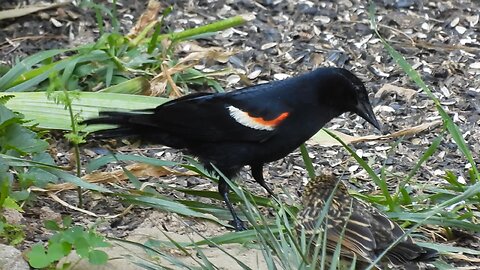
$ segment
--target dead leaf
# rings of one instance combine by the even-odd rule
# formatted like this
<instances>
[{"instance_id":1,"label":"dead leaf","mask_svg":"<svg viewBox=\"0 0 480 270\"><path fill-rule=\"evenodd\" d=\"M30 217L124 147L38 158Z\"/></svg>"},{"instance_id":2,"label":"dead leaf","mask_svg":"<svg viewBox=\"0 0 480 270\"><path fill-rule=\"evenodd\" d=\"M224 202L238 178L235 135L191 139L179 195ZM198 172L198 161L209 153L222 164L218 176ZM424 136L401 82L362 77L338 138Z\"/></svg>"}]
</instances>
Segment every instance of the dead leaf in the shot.
<instances>
[{"instance_id":1,"label":"dead leaf","mask_svg":"<svg viewBox=\"0 0 480 270\"><path fill-rule=\"evenodd\" d=\"M156 0L150 0L148 3L147 9L144 11L133 28L129 31L127 37L131 39L135 37L144 30L147 26L156 21L157 21L157 17L159 13L161 6L160 2Z\"/></svg>"},{"instance_id":2,"label":"dead leaf","mask_svg":"<svg viewBox=\"0 0 480 270\"><path fill-rule=\"evenodd\" d=\"M135 163L127 166L125 168L137 177L141 178L146 177L152 177L159 178L163 176L172 175L188 175L186 176L197 175L194 173L189 171L185 172L181 172L176 170L165 167L160 166L156 166L140 163ZM122 169L121 169L110 172L96 172L83 176L82 179L90 183L114 183L122 181L129 179L124 173ZM29 190L40 192L54 192L68 190L72 190L77 188L77 186L70 183L63 183L61 184L53 184L49 185L44 189L33 187Z\"/></svg>"},{"instance_id":3,"label":"dead leaf","mask_svg":"<svg viewBox=\"0 0 480 270\"><path fill-rule=\"evenodd\" d=\"M158 96L163 95L166 89L167 84L171 83L168 78L177 73L182 72L194 66L194 64L193 63L188 65L184 64L177 63L175 66L169 68L168 66L164 65L162 67L164 71L155 76L150 82L151 88L152 96Z\"/></svg>"},{"instance_id":4,"label":"dead leaf","mask_svg":"<svg viewBox=\"0 0 480 270\"><path fill-rule=\"evenodd\" d=\"M464 261L476 263L480 262L480 258L478 258L471 256L467 256L463 254L455 253L450 253L442 255L447 256L450 258L455 259L462 261ZM479 269L477 268L462 268L463 269ZM456 268L456 269L460 269L460 268Z\"/></svg>"},{"instance_id":5,"label":"dead leaf","mask_svg":"<svg viewBox=\"0 0 480 270\"><path fill-rule=\"evenodd\" d=\"M375 98L380 98L384 97L389 94L393 93L403 98L407 101L411 101L412 97L418 92L412 89L401 87L390 84L384 84L375 95Z\"/></svg>"},{"instance_id":6,"label":"dead leaf","mask_svg":"<svg viewBox=\"0 0 480 270\"><path fill-rule=\"evenodd\" d=\"M171 98L177 98L181 96L182 96L182 94L178 87L172 78L170 72L169 74L169 69L167 65L168 64L162 64L162 72L167 81L170 86L172 90L169 96Z\"/></svg>"},{"instance_id":7,"label":"dead leaf","mask_svg":"<svg viewBox=\"0 0 480 270\"><path fill-rule=\"evenodd\" d=\"M227 63L230 56L236 54L239 50L226 51L220 47L213 47L205 48L198 45L191 43L187 43L189 44L184 45L182 49L189 54L185 57L180 59L178 63L184 63L193 61L197 62L201 60L204 61L216 61L222 63Z\"/></svg>"},{"instance_id":8,"label":"dead leaf","mask_svg":"<svg viewBox=\"0 0 480 270\"><path fill-rule=\"evenodd\" d=\"M55 193L51 192L47 192L47 195L57 202L63 206L68 208L85 214L90 216L97 217L101 217L107 219L111 219L123 216L130 211L130 210L133 206L133 204L124 209L123 211L118 214L110 215L98 215L92 212L72 205L59 198Z\"/></svg>"},{"instance_id":9,"label":"dead leaf","mask_svg":"<svg viewBox=\"0 0 480 270\"><path fill-rule=\"evenodd\" d=\"M331 130L331 132L337 135L341 140L347 144L372 141L383 140L401 137L402 136L413 135L421 132L425 130L436 126L441 124L443 122L440 120L426 123L420 125L408 128L403 129L399 131L386 135L372 135L357 137L345 134L337 131ZM331 146L336 146L341 145L338 141L330 136L324 131L320 130L317 134L314 135L311 139L306 142L310 145Z\"/></svg>"},{"instance_id":10,"label":"dead leaf","mask_svg":"<svg viewBox=\"0 0 480 270\"><path fill-rule=\"evenodd\" d=\"M34 5L26 6L22 8L12 9L0 11L0 20L5 19L21 17L30 14L40 11L57 7L69 4L73 1L65 1L67 2L60 3L56 3L44 5Z\"/></svg>"},{"instance_id":11,"label":"dead leaf","mask_svg":"<svg viewBox=\"0 0 480 270\"><path fill-rule=\"evenodd\" d=\"M83 209L79 208L68 203L61 199L55 194L52 192L47 192L48 196L50 196L53 200L57 202L63 206L71 209L85 214L90 216L97 217L98 217L98 215L90 211Z\"/></svg>"}]
</instances>

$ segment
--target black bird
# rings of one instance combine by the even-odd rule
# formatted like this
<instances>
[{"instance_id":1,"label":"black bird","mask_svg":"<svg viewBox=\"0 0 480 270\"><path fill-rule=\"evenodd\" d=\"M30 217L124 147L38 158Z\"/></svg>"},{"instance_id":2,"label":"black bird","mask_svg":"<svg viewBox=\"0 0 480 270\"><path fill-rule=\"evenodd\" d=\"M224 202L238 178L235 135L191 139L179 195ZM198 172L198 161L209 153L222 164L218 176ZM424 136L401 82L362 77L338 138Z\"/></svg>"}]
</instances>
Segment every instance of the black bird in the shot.
<instances>
[{"instance_id":1,"label":"black bird","mask_svg":"<svg viewBox=\"0 0 480 270\"><path fill-rule=\"evenodd\" d=\"M314 243L319 238L319 234L324 235L324 224L327 224L327 248L331 256L337 245L341 238L341 263L350 263L355 254L357 259L356 264L358 269L364 269L368 266L395 241L405 234L402 228L377 209L365 203L350 196L346 187L342 182L337 180L332 174L318 176L309 182L305 188L302 200L304 208L298 215L296 229L300 234L303 230L308 239L312 239ZM385 256L381 258L381 264L394 264L398 270L400 266L408 269L416 268L418 262L427 262L436 259L438 251L428 248L422 247L414 243L410 235L406 237L386 252ZM327 205L329 208L325 219L319 221L322 211ZM331 204L327 204L331 195ZM342 239L342 230L344 233Z\"/></svg>"},{"instance_id":2,"label":"black bird","mask_svg":"<svg viewBox=\"0 0 480 270\"><path fill-rule=\"evenodd\" d=\"M225 93L197 93L178 98L151 109L127 112L108 111L100 113L99 117L84 121L85 124L112 124L118 127L96 132L95 137L104 138L136 136L149 142L185 150L197 157L209 169L213 163L228 179L234 177L244 165L249 165L254 179L272 195L272 191L265 182L263 176L263 164L285 157L316 133L333 118L345 112L354 112L379 129L381 129L369 102L367 91L360 79L346 69L336 68L320 68L305 74L280 81L275 81ZM243 224L234 211L228 197L229 187L224 179L219 179L218 189L233 217L234 226L238 230L244 230Z\"/></svg>"}]
</instances>

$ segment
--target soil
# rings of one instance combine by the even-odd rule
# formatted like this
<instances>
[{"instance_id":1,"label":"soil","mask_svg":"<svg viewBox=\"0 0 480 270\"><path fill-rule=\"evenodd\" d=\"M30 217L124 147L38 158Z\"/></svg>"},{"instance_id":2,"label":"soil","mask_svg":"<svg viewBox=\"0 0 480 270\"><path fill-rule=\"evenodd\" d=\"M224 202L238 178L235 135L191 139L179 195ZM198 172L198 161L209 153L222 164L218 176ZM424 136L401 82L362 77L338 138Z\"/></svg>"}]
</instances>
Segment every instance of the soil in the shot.
<instances>
[{"instance_id":1,"label":"soil","mask_svg":"<svg viewBox=\"0 0 480 270\"><path fill-rule=\"evenodd\" d=\"M256 83L293 76L320 66L335 66L349 68L365 82L376 114L383 126L383 132L388 133L441 119L433 103L424 92L419 89L392 60L370 28L366 1L343 0L337 1L218 0L190 0L186 1L162 1L163 6L174 5L173 11L165 20L165 27L172 31L194 27L223 18L241 14L255 14L255 19L243 26L195 41L202 47L216 46L228 50L239 50L226 64L208 67L213 69L227 66L253 79L237 80L233 77L226 77L220 82L230 90ZM480 149L480 28L478 11L480 7L479 1L462 1L384 0L376 2L380 33L414 66L461 130L478 164ZM0 65L11 65L21 59L36 52L56 48L68 48L94 41L98 36L98 29L93 12L71 4L61 6L21 17L0 21ZM162 213L147 207L134 207L118 218L102 219L97 231L112 237L135 239L144 234L152 234L165 239L158 231L164 231L183 239L194 234L190 226L207 237L224 233L227 229L205 221L184 218L168 213ZM354 144L357 152L379 172L383 163L393 173L390 177L392 186L407 175L442 128L437 126L413 136L408 136L397 142L390 140ZM328 169L348 180L351 188L361 192L378 192L366 174L343 148L311 145L309 149L317 172ZM71 214L77 224L92 225L99 220L61 205L50 197L40 194L33 204L27 207L22 221L29 228L23 250L35 242L47 240L49 235L40 220L59 219L60 215ZM447 171L468 180L468 164L448 134L436 153L414 177L417 187L423 183L443 183ZM308 179L299 151L265 167L265 177L277 194L290 193L297 202L303 185ZM180 152L159 146L141 146L117 141L113 146L118 152L133 153L178 161L183 160ZM86 192L84 208L98 215L120 213L127 207L113 198ZM344 114L330 123L327 127L356 136L380 133L359 118ZM122 31L127 33L146 7L146 1L127 1L117 0ZM216 185L194 176L170 176L161 177L163 183L214 190ZM52 150L56 153L59 164L68 164L71 160L71 148L58 133L51 134ZM102 143L94 141L82 146L82 155L85 161L105 151ZM265 197L265 191L256 185L246 170L240 175L246 188ZM247 263L254 269L264 267L255 260L262 257L258 252L233 247L246 258L256 258ZM72 205L78 204L75 191L66 191L57 195ZM25 5L27 1L3 0L0 9L7 9ZM454 260L456 266L480 267L479 262ZM474 247L479 235L467 233L470 243L465 246ZM389 83L406 89L384 91L380 89ZM218 265L227 269L233 264L226 259ZM154 182L159 180L150 176L142 181ZM186 196L182 194L168 194L172 196ZM451 244L459 244L459 241L451 240ZM111 165L106 171L116 169ZM194 195L185 198L195 200ZM213 253L212 258L221 256ZM32 0L28 4L40 2Z\"/></svg>"}]
</instances>

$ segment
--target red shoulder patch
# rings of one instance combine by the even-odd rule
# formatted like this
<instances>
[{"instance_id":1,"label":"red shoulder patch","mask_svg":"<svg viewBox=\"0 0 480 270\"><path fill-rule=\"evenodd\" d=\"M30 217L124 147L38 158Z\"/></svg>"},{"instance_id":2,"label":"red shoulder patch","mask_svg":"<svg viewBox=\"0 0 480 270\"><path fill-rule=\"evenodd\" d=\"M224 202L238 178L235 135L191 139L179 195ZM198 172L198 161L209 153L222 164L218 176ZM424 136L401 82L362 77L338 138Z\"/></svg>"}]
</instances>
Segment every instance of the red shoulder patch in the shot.
<instances>
[{"instance_id":1,"label":"red shoulder patch","mask_svg":"<svg viewBox=\"0 0 480 270\"><path fill-rule=\"evenodd\" d=\"M261 117L255 117L251 116L248 112L243 111L233 106L228 106L229 112L232 117L239 123L247 127L259 130L273 130L277 126L289 116L289 112L284 112L275 118L270 120L267 120Z\"/></svg>"}]
</instances>

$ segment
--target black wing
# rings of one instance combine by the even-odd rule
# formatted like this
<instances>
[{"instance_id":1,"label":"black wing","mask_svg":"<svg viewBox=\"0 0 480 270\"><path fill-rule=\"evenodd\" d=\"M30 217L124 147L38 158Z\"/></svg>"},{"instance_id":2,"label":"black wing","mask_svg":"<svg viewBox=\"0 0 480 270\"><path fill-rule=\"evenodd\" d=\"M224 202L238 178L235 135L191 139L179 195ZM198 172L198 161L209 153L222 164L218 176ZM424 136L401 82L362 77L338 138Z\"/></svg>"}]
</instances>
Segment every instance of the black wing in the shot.
<instances>
[{"instance_id":1,"label":"black wing","mask_svg":"<svg viewBox=\"0 0 480 270\"><path fill-rule=\"evenodd\" d=\"M166 103L131 119L136 124L142 124L174 135L193 140L218 142L227 141L237 141L259 142L264 141L271 137L283 120L287 119L291 109L279 99L270 100L268 96L257 92L246 92L238 94L233 92L225 94L198 94L186 96Z\"/></svg>"}]
</instances>

